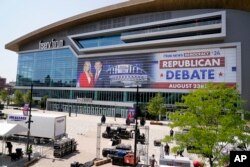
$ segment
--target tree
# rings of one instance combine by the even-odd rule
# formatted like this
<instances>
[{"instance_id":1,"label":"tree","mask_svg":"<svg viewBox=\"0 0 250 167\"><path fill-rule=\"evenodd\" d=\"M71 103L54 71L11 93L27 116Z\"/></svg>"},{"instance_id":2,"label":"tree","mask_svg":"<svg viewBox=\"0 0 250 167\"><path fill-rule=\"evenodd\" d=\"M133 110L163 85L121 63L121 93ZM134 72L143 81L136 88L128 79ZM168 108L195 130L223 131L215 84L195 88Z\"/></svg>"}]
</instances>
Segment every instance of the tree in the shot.
<instances>
[{"instance_id":1,"label":"tree","mask_svg":"<svg viewBox=\"0 0 250 167\"><path fill-rule=\"evenodd\" d=\"M14 94L14 103L18 105L19 106L23 105L24 101L23 95L21 91L20 90L16 90Z\"/></svg>"},{"instance_id":2,"label":"tree","mask_svg":"<svg viewBox=\"0 0 250 167\"><path fill-rule=\"evenodd\" d=\"M29 89L24 96L24 102L28 104L29 104L32 97L31 92ZM33 99L32 102L33 104Z\"/></svg>"},{"instance_id":3,"label":"tree","mask_svg":"<svg viewBox=\"0 0 250 167\"><path fill-rule=\"evenodd\" d=\"M190 149L193 149L203 157L208 157L210 166L213 167L217 163L224 163L225 159L228 160L228 155L222 154L221 151L223 149L229 144L237 144L236 138L240 139L245 138L244 142L250 143L249 135L244 134L243 130L246 123L240 116L239 111L243 111L241 107L243 102L240 98L239 92L234 88L230 88L225 85L217 85L209 84L204 88L198 89L183 97L184 102L176 105L187 107L185 110L177 111L170 116L173 123L170 127L178 127L181 129L190 129L184 133L180 133L174 136L174 139L177 141L179 149L183 149L186 147ZM169 140L169 136L164 139Z\"/></svg>"},{"instance_id":4,"label":"tree","mask_svg":"<svg viewBox=\"0 0 250 167\"><path fill-rule=\"evenodd\" d=\"M164 97L161 96L159 92L155 97L151 98L147 106L148 112L153 115L155 116L159 116L164 113L166 112L165 104L165 100Z\"/></svg>"},{"instance_id":5,"label":"tree","mask_svg":"<svg viewBox=\"0 0 250 167\"><path fill-rule=\"evenodd\" d=\"M0 93L1 102L2 101L5 103L6 102L8 98L8 94L7 90L2 90Z\"/></svg>"}]
</instances>

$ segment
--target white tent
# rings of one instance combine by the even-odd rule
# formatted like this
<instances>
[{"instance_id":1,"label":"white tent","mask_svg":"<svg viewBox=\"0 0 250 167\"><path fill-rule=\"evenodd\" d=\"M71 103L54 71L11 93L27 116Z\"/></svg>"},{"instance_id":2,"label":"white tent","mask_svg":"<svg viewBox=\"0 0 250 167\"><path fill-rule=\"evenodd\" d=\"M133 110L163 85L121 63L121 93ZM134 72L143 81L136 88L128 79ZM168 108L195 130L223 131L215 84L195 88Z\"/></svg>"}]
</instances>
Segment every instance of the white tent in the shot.
<instances>
[{"instance_id":1,"label":"white tent","mask_svg":"<svg viewBox=\"0 0 250 167\"><path fill-rule=\"evenodd\" d=\"M18 124L7 123L3 122L5 123L0 123L0 136L5 137L11 135L20 133L25 132L29 131L28 130L27 128L22 126Z\"/></svg>"},{"instance_id":2,"label":"white tent","mask_svg":"<svg viewBox=\"0 0 250 167\"><path fill-rule=\"evenodd\" d=\"M29 129L18 124L14 124L5 122L1 122L0 125L0 135L2 138L2 155L3 157L4 143L4 139L8 136L19 133L25 132L29 131L27 130ZM1 165L3 164L3 158L2 156Z\"/></svg>"}]
</instances>

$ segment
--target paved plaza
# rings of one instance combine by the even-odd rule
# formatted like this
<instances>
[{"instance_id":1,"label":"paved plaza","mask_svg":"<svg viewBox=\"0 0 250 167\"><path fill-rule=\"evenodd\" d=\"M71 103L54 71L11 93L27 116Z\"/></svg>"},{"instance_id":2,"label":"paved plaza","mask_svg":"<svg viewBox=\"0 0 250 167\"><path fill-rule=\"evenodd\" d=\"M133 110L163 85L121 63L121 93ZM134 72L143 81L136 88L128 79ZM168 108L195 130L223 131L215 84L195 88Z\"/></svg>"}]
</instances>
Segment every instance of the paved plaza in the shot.
<instances>
[{"instance_id":1,"label":"paved plaza","mask_svg":"<svg viewBox=\"0 0 250 167\"><path fill-rule=\"evenodd\" d=\"M97 133L97 125L101 120L101 116L86 115L78 114L77 116L73 112L69 118L68 113L60 112L45 111L41 110L35 110L34 112L38 112L46 114L50 114L51 113L59 115L67 115L66 125L67 124L66 132L68 133L68 137L73 138L77 141L77 151L61 158L55 158L53 155L53 150L45 147L38 146L34 146L34 152L41 152L46 155L33 165L31 166L38 167L70 167L71 162L77 161L81 163L84 163L88 161L92 160L96 157ZM149 138L148 155L150 156L153 154L155 154L157 160L159 160L160 151L160 147L157 147L153 145L155 139L162 139L164 136L169 135L170 128L165 125L160 126L161 125L150 125L150 121L146 121L145 126L149 126ZM122 118L106 117L106 124L120 124L125 126L125 120L126 119ZM102 159L102 148L111 148L110 143L110 139L105 139L101 137L101 143L100 156ZM122 143L128 144L132 144L132 151L134 146L134 139L127 140L122 140ZM2 112L9 113L21 112L21 110L6 109ZM13 150L15 150L15 147L21 147L25 148L25 144L17 144L19 145L14 145ZM102 166L108 167L113 165L110 163ZM102 133L105 129L104 125L101 129ZM142 148L138 144L138 149ZM170 147L174 144L170 143ZM166 124L169 122L164 122Z\"/></svg>"}]
</instances>

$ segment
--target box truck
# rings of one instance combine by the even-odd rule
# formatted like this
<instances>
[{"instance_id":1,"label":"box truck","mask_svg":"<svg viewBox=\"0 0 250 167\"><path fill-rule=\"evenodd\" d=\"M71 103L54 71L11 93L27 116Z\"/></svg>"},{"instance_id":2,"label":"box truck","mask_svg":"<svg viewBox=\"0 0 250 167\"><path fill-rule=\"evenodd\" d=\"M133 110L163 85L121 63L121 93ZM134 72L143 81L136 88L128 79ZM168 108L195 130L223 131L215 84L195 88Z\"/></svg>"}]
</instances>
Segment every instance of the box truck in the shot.
<instances>
[{"instance_id":1,"label":"box truck","mask_svg":"<svg viewBox=\"0 0 250 167\"><path fill-rule=\"evenodd\" d=\"M64 136L65 136L66 132L66 116L64 115L60 115L40 113L32 113L32 117L31 118L32 122L30 125L30 136L34 137L43 138L53 139L54 140L59 139ZM29 116L22 115L24 114L22 113L12 113L7 115L7 122L10 123L16 123L28 128L28 124ZM16 134L19 135L26 135L28 134L21 133Z\"/></svg>"}]
</instances>

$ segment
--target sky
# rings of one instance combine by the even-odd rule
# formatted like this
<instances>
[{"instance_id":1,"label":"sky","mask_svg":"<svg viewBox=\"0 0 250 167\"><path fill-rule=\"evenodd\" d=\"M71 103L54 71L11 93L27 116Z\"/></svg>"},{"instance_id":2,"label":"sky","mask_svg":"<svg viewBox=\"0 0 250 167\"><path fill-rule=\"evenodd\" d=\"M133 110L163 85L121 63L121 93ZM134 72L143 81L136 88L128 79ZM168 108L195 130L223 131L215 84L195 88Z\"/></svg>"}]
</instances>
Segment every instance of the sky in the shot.
<instances>
[{"instance_id":1,"label":"sky","mask_svg":"<svg viewBox=\"0 0 250 167\"><path fill-rule=\"evenodd\" d=\"M122 2L127 0L0 0L0 77L7 79L7 83L12 81L16 81L18 54L12 51L6 50L4 45L30 32L66 18L89 11L103 7Z\"/></svg>"}]
</instances>

